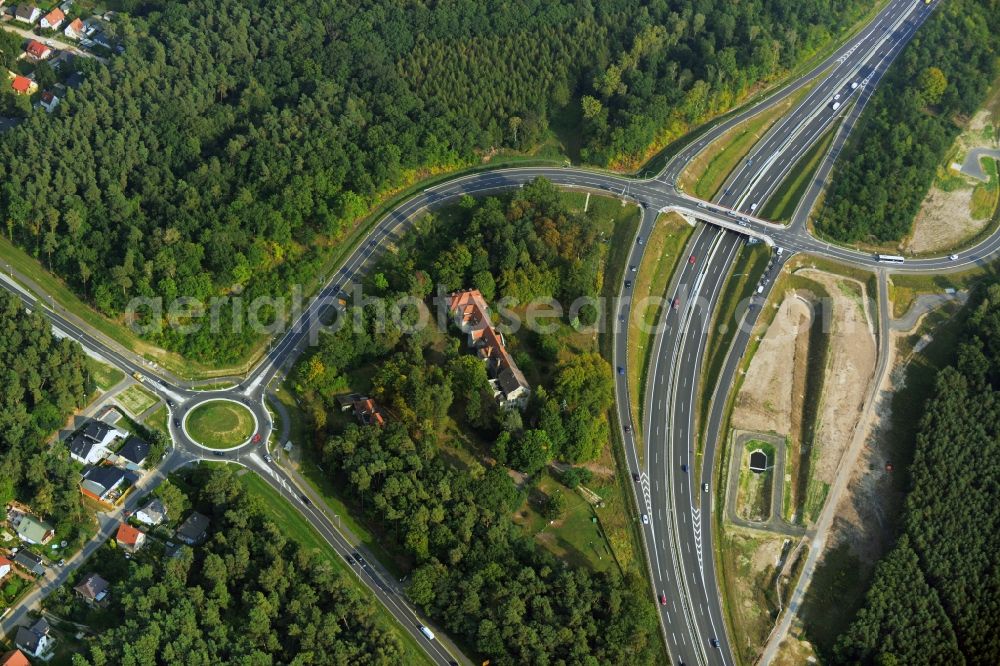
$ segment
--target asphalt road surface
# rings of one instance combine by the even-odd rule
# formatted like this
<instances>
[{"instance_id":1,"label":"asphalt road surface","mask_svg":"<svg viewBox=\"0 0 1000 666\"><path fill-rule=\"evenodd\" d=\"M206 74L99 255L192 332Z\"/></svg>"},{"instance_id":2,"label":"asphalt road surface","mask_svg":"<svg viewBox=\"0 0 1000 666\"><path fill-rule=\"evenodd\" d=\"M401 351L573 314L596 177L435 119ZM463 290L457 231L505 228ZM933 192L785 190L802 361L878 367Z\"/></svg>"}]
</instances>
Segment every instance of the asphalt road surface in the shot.
<instances>
[{"instance_id":1,"label":"asphalt road surface","mask_svg":"<svg viewBox=\"0 0 1000 666\"><path fill-rule=\"evenodd\" d=\"M715 580L710 517L712 493L694 485L691 457L695 404L708 326L739 246L751 235L779 249L774 270L793 253L806 252L871 269L881 267L897 272L951 272L984 262L1000 250L1000 233L955 256L919 259L886 266L872 255L812 238L803 224L779 225L754 217L748 207L761 204L809 147L838 121L837 139L805 199L814 201L836 155L882 74L934 6L894 0L858 35L805 75L751 108L731 115L683 149L652 179L635 179L576 168L520 168L486 171L454 179L417 194L380 219L318 294L274 341L264 359L234 388L205 392L158 369L61 310L4 277L0 284L46 314L56 328L128 374L138 374L149 388L169 402L169 425L174 447L160 471L201 459L236 462L258 473L300 511L346 560L357 549L331 520L297 484L292 474L263 458L274 428L263 397L323 328L322 319L368 270L389 238L403 233L421 212L452 203L462 196L507 191L542 175L563 187L613 194L640 204L644 210L639 236L647 238L658 212L672 210L704 222L690 244L696 262L683 266L671 288L680 305L665 312L665 328L656 341L655 366L647 393L647 423L631 424L624 377L616 383L617 411L630 432L623 432L629 463L640 476L636 494L650 524L642 526L654 589L650 602L658 605L671 658L685 663L733 663ZM732 175L719 202L705 203L679 192L673 183L686 164L715 137L813 82L816 87L753 149L754 161ZM196 406L215 397L240 401L253 411L260 427L254 439L227 452L211 452L194 442L178 424ZM352 565L359 577L437 663L465 659L438 629L436 641L427 641L417 629L423 621L377 564L367 557L364 565ZM718 384L729 386L748 334L740 332ZM716 438L708 438L700 478L711 485ZM646 434L645 470L641 468L630 434L639 426ZM613 353L623 366L628 339L617 334ZM629 262L637 265L645 245L637 243ZM717 409L713 408L708 430L718 432ZM830 101L837 93L845 100L835 114ZM626 301L621 315L630 316L630 304Z\"/></svg>"}]
</instances>

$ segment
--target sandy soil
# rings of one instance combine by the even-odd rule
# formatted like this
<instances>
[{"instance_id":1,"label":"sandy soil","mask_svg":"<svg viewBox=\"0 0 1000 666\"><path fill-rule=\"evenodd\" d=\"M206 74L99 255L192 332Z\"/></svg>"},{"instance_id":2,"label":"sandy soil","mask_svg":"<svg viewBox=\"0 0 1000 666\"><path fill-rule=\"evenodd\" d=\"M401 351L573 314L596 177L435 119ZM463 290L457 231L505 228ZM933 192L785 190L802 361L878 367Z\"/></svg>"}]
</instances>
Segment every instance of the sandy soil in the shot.
<instances>
[{"instance_id":1,"label":"sandy soil","mask_svg":"<svg viewBox=\"0 0 1000 666\"><path fill-rule=\"evenodd\" d=\"M970 183L969 187L965 187L949 192L932 187L915 219L913 233L903 244L904 251L910 253L925 253L949 249L981 232L989 223L989 219L973 220L970 214L970 206L974 187Z\"/></svg>"},{"instance_id":2,"label":"sandy soil","mask_svg":"<svg viewBox=\"0 0 1000 666\"><path fill-rule=\"evenodd\" d=\"M912 234L902 242L902 251L910 253L925 253L947 250L980 233L989 223L989 219L973 220L970 214L970 205L975 181L963 177L956 169L949 169L949 175L962 177L967 185L949 193L933 185L915 218ZM997 142L983 138L983 130L991 121L992 110L984 109L974 115L966 128L956 140L952 161L958 163L963 161L969 149L982 146L993 147Z\"/></svg>"},{"instance_id":3,"label":"sandy soil","mask_svg":"<svg viewBox=\"0 0 1000 666\"><path fill-rule=\"evenodd\" d=\"M807 268L800 273L824 285L832 296L832 311L829 353L815 443L821 448L814 460L811 477L828 484L833 482L839 460L850 441L864 403L865 393L875 368L877 352L875 336L863 305L867 300L866 290L861 283ZM860 287L862 294L860 299L843 291L838 283L852 283Z\"/></svg>"},{"instance_id":4,"label":"sandy soil","mask_svg":"<svg viewBox=\"0 0 1000 666\"><path fill-rule=\"evenodd\" d=\"M775 567L778 561L785 538L781 537L772 540L760 542L759 546L752 557L751 564L752 569L756 572L760 572L764 571L770 567Z\"/></svg>"},{"instance_id":5,"label":"sandy soil","mask_svg":"<svg viewBox=\"0 0 1000 666\"><path fill-rule=\"evenodd\" d=\"M807 335L811 320L811 308L805 301L789 293L782 302L751 363L736 402L732 422L734 428L767 432L772 431L780 435L788 436L792 434L793 381L796 347L792 342Z\"/></svg>"}]
</instances>

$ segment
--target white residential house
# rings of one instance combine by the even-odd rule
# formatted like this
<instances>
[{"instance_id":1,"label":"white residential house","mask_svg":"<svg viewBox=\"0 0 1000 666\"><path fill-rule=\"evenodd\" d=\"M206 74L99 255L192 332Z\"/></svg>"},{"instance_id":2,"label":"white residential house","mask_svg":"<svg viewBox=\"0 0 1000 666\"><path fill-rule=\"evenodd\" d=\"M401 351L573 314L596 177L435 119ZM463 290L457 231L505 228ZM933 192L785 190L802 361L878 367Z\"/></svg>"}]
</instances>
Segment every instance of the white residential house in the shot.
<instances>
[{"instance_id":1,"label":"white residential house","mask_svg":"<svg viewBox=\"0 0 1000 666\"><path fill-rule=\"evenodd\" d=\"M134 518L138 521L146 525L155 526L160 524L167 518L167 510L161 500L154 498L134 514Z\"/></svg>"},{"instance_id":2,"label":"white residential house","mask_svg":"<svg viewBox=\"0 0 1000 666\"><path fill-rule=\"evenodd\" d=\"M42 93L42 98L39 104L41 104L43 109L45 109L46 113L51 113L56 110L56 107L59 106L59 98L52 94L50 91L47 90Z\"/></svg>"},{"instance_id":3,"label":"white residential house","mask_svg":"<svg viewBox=\"0 0 1000 666\"><path fill-rule=\"evenodd\" d=\"M36 6L29 4L19 4L15 10L15 19L26 24L33 25L37 22L41 15L41 11Z\"/></svg>"},{"instance_id":4,"label":"white residential house","mask_svg":"<svg viewBox=\"0 0 1000 666\"><path fill-rule=\"evenodd\" d=\"M82 464L91 465L98 462L109 454L109 446L117 438L127 436L123 432L102 421L94 420L87 423L85 427L74 433L68 441L71 457Z\"/></svg>"},{"instance_id":5,"label":"white residential house","mask_svg":"<svg viewBox=\"0 0 1000 666\"><path fill-rule=\"evenodd\" d=\"M71 39L78 40L82 39L85 35L85 26L82 20L78 18L76 18L67 25L63 32L65 36Z\"/></svg>"},{"instance_id":6,"label":"white residential house","mask_svg":"<svg viewBox=\"0 0 1000 666\"><path fill-rule=\"evenodd\" d=\"M48 653L54 645L54 638L49 635L50 629L48 621L43 617L30 627L24 626L19 627L15 639L15 643L18 648L32 657L46 659Z\"/></svg>"},{"instance_id":7,"label":"white residential house","mask_svg":"<svg viewBox=\"0 0 1000 666\"><path fill-rule=\"evenodd\" d=\"M59 8L55 8L46 15L42 17L39 24L41 28L57 30L64 21L66 17L63 11Z\"/></svg>"}]
</instances>

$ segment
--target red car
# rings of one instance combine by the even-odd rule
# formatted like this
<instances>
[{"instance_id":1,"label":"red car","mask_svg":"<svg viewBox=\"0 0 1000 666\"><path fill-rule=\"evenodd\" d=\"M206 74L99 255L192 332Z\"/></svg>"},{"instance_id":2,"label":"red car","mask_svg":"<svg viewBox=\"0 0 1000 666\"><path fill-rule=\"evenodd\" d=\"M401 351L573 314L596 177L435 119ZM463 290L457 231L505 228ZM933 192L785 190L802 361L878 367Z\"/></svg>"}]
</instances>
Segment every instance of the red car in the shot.
<instances>
[{"instance_id":1,"label":"red car","mask_svg":"<svg viewBox=\"0 0 1000 666\"><path fill-rule=\"evenodd\" d=\"M680 305L680 301L679 297L675 297L673 300L672 305L672 309L677 311Z\"/></svg>"},{"instance_id":2,"label":"red car","mask_svg":"<svg viewBox=\"0 0 1000 666\"><path fill-rule=\"evenodd\" d=\"M689 263L690 265L694 265L696 262L696 257L695 255L691 255L689 258Z\"/></svg>"},{"instance_id":3,"label":"red car","mask_svg":"<svg viewBox=\"0 0 1000 666\"><path fill-rule=\"evenodd\" d=\"M259 443L261 440L261 435L258 433L254 435L253 440L254 443Z\"/></svg>"},{"instance_id":4,"label":"red car","mask_svg":"<svg viewBox=\"0 0 1000 666\"><path fill-rule=\"evenodd\" d=\"M660 604L665 606L667 603L667 598L665 594L661 592L661 594L659 598Z\"/></svg>"}]
</instances>

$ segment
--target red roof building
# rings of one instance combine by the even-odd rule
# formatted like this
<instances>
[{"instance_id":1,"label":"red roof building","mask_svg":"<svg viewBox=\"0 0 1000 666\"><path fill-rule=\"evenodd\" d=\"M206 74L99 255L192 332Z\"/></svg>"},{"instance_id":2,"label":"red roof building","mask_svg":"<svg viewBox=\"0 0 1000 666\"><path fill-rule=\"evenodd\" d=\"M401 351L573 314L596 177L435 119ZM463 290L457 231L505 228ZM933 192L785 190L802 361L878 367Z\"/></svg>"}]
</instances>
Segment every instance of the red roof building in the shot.
<instances>
[{"instance_id":1,"label":"red roof building","mask_svg":"<svg viewBox=\"0 0 1000 666\"><path fill-rule=\"evenodd\" d=\"M1 556L0 557L0 582L13 570L13 563L9 560Z\"/></svg>"},{"instance_id":2,"label":"red roof building","mask_svg":"<svg viewBox=\"0 0 1000 666\"><path fill-rule=\"evenodd\" d=\"M70 22L68 26L63 31L66 36L75 39L81 39L85 34L85 27L83 21L78 18Z\"/></svg>"},{"instance_id":3,"label":"red roof building","mask_svg":"<svg viewBox=\"0 0 1000 666\"><path fill-rule=\"evenodd\" d=\"M494 386L501 400L501 405L521 408L525 405L530 394L530 388L525 377L516 364L507 349L502 334L491 324L487 304L478 290L472 289L452 293L449 303L449 311L453 316L454 323L466 334L468 346L475 349L478 356L487 363L488 369L493 377Z\"/></svg>"},{"instance_id":4,"label":"red roof building","mask_svg":"<svg viewBox=\"0 0 1000 666\"><path fill-rule=\"evenodd\" d=\"M116 540L119 546L128 551L133 553L139 550L144 544L146 536L144 532L125 523L121 523L116 536Z\"/></svg>"},{"instance_id":5,"label":"red roof building","mask_svg":"<svg viewBox=\"0 0 1000 666\"><path fill-rule=\"evenodd\" d=\"M0 657L0 666L32 666L25 656L18 648L9 652Z\"/></svg>"},{"instance_id":6,"label":"red roof building","mask_svg":"<svg viewBox=\"0 0 1000 666\"><path fill-rule=\"evenodd\" d=\"M376 425L380 426L384 425L384 418L373 399L369 398L362 398L353 402L353 406L356 415L359 421L364 425Z\"/></svg>"},{"instance_id":7,"label":"red roof building","mask_svg":"<svg viewBox=\"0 0 1000 666\"><path fill-rule=\"evenodd\" d=\"M30 39L25 49L29 56L38 59L43 59L47 57L51 54L51 49L37 40Z\"/></svg>"},{"instance_id":8,"label":"red roof building","mask_svg":"<svg viewBox=\"0 0 1000 666\"><path fill-rule=\"evenodd\" d=\"M66 18L64 12L59 8L55 8L41 19L40 24L41 28L57 29Z\"/></svg>"},{"instance_id":9,"label":"red roof building","mask_svg":"<svg viewBox=\"0 0 1000 666\"><path fill-rule=\"evenodd\" d=\"M28 94L33 82L25 76L15 76L11 85L14 91L19 94Z\"/></svg>"}]
</instances>

